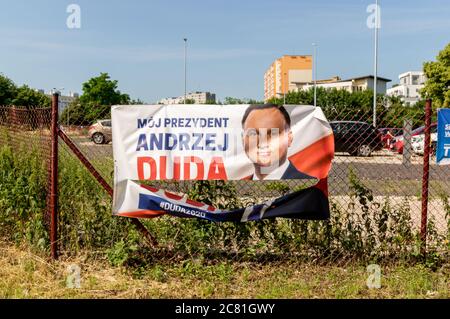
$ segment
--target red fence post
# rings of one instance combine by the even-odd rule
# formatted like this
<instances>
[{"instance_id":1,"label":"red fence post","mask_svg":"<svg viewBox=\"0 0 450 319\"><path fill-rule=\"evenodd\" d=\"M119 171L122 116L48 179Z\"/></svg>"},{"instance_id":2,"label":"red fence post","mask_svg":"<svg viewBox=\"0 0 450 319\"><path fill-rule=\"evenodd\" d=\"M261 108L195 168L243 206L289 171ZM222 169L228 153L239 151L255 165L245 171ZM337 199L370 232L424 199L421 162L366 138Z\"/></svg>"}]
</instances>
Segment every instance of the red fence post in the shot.
<instances>
[{"instance_id":1,"label":"red fence post","mask_svg":"<svg viewBox=\"0 0 450 319\"><path fill-rule=\"evenodd\" d=\"M58 215L57 207L58 203L57 189L58 185L58 116L58 93L54 93L52 97L51 122L51 147L50 170L50 200L49 204L50 212L50 235L51 255L53 259L58 259L58 246L57 242L58 236L58 231L57 227Z\"/></svg>"},{"instance_id":2,"label":"red fence post","mask_svg":"<svg viewBox=\"0 0 450 319\"><path fill-rule=\"evenodd\" d=\"M428 204L429 194L428 190L429 182L429 167L430 151L431 129L431 114L432 116L431 100L427 98L425 108L425 125L424 148L423 167L422 190L422 198L421 221L421 228L420 232L421 244L421 252L424 256L426 252L427 222Z\"/></svg>"}]
</instances>

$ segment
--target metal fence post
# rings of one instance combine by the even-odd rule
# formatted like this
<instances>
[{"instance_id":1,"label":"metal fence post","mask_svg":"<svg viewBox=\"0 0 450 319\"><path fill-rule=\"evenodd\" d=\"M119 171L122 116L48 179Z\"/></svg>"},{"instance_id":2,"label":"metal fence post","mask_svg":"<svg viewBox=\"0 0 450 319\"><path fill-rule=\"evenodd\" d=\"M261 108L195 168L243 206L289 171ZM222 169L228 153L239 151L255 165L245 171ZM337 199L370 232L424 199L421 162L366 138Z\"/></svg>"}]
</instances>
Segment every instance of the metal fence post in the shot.
<instances>
[{"instance_id":1,"label":"metal fence post","mask_svg":"<svg viewBox=\"0 0 450 319\"><path fill-rule=\"evenodd\" d=\"M405 121L404 119L403 138L403 165L408 166L412 165L411 164L412 146L411 147L412 124L412 120L410 119L406 119Z\"/></svg>"},{"instance_id":2,"label":"metal fence post","mask_svg":"<svg viewBox=\"0 0 450 319\"><path fill-rule=\"evenodd\" d=\"M50 200L49 204L50 212L50 235L51 255L53 259L58 259L58 246L57 242L58 238L58 230L57 226L58 220L58 212L57 208L58 202L58 142L58 97L59 99L58 93L54 93L52 97L51 122L51 148L50 171Z\"/></svg>"},{"instance_id":3,"label":"metal fence post","mask_svg":"<svg viewBox=\"0 0 450 319\"><path fill-rule=\"evenodd\" d=\"M430 151L431 129L431 117L432 115L431 100L427 98L425 108L425 125L424 148L423 167L422 190L422 198L421 221L421 228L420 232L421 244L421 252L424 256L426 252L427 222L428 204L429 194L428 190L429 182L429 167Z\"/></svg>"}]
</instances>

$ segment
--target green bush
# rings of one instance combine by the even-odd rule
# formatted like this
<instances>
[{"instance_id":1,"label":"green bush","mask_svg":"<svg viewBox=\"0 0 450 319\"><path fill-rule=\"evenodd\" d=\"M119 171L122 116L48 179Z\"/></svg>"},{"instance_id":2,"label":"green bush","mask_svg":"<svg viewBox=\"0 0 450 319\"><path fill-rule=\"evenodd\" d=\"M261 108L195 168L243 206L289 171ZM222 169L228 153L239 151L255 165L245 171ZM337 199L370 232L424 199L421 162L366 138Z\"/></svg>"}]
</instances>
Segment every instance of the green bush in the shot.
<instances>
[{"instance_id":1,"label":"green bush","mask_svg":"<svg viewBox=\"0 0 450 319\"><path fill-rule=\"evenodd\" d=\"M30 244L43 248L48 247L48 237L45 226L46 203L47 185L45 164L40 160L36 149L26 150L22 146L18 146L19 151L14 154L11 148L7 146L0 147L0 235L3 237L8 237L16 242L27 240Z\"/></svg>"},{"instance_id":2,"label":"green bush","mask_svg":"<svg viewBox=\"0 0 450 319\"><path fill-rule=\"evenodd\" d=\"M138 251L139 247L139 234L135 231L130 231L125 238L119 240L114 243L113 247L107 250L107 256L110 263L114 266L123 266L133 258L134 254Z\"/></svg>"}]
</instances>

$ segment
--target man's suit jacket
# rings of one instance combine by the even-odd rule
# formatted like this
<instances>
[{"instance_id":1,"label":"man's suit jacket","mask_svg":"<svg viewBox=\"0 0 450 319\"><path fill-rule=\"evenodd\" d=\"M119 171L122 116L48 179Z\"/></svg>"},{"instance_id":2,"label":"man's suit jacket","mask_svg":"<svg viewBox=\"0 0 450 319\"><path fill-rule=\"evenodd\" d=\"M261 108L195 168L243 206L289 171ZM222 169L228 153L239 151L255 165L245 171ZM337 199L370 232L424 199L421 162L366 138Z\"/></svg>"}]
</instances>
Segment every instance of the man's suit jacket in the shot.
<instances>
[{"instance_id":1,"label":"man's suit jacket","mask_svg":"<svg viewBox=\"0 0 450 319\"><path fill-rule=\"evenodd\" d=\"M286 170L283 174L281 178L282 179L312 179L315 178L304 173L297 170L294 165L290 162L289 161L289 165Z\"/></svg>"}]
</instances>

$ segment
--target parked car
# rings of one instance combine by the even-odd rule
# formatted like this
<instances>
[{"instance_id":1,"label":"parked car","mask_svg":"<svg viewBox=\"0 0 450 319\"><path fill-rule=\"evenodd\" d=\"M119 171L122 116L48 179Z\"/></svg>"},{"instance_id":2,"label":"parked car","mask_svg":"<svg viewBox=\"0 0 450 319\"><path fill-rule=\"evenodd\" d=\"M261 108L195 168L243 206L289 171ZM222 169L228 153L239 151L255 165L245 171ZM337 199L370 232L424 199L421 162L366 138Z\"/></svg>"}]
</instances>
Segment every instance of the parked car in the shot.
<instances>
[{"instance_id":1,"label":"parked car","mask_svg":"<svg viewBox=\"0 0 450 319\"><path fill-rule=\"evenodd\" d=\"M370 156L373 151L380 150L382 149L381 133L371 125L365 122L349 121L332 121L330 124L333 130L335 142L335 152L347 152L354 156Z\"/></svg>"},{"instance_id":2,"label":"parked car","mask_svg":"<svg viewBox=\"0 0 450 319\"><path fill-rule=\"evenodd\" d=\"M404 140L404 139L403 135L398 135L392 142L391 146L391 150L400 154L403 154ZM422 126L415 129L411 132L411 136L413 137L419 135L424 134L425 128L425 126ZM437 131L437 123L432 123L431 126L431 133L436 133Z\"/></svg>"},{"instance_id":3,"label":"parked car","mask_svg":"<svg viewBox=\"0 0 450 319\"><path fill-rule=\"evenodd\" d=\"M411 145L414 153L418 155L423 155L424 153L424 148L425 134L421 134L419 135L413 136L411 140ZM436 132L432 132L430 136L430 142L432 154L436 153L435 152L437 140L437 134Z\"/></svg>"},{"instance_id":4,"label":"parked car","mask_svg":"<svg viewBox=\"0 0 450 319\"><path fill-rule=\"evenodd\" d=\"M96 144L104 144L109 143L112 139L111 119L106 119L104 120L99 120L89 127L89 136L92 141Z\"/></svg>"}]
</instances>

